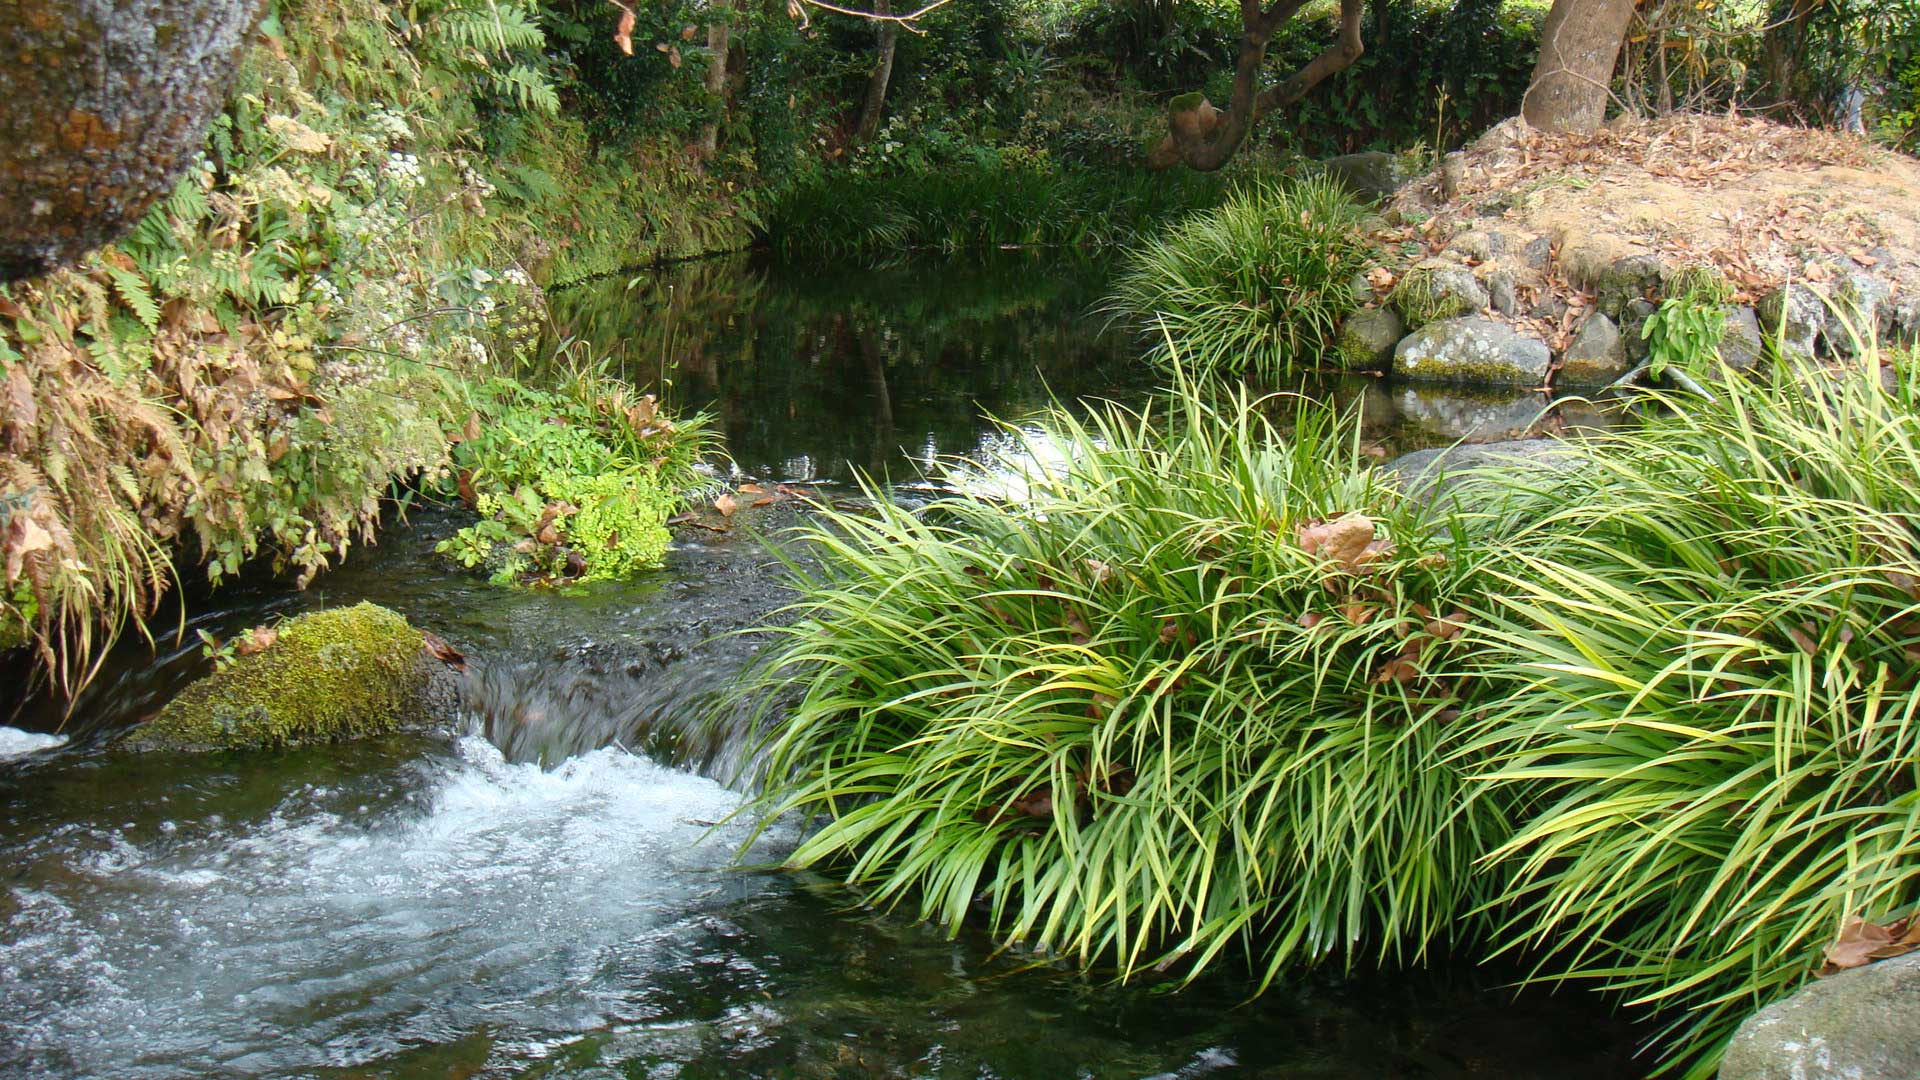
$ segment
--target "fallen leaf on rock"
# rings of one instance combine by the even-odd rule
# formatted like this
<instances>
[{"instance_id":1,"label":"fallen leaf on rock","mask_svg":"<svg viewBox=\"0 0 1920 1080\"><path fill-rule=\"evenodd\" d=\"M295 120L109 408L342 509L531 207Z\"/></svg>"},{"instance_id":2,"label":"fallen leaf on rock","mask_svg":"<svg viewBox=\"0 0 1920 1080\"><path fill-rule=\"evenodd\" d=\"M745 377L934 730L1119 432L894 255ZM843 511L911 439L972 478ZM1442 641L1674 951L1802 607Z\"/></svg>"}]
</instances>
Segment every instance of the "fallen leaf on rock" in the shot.
<instances>
[{"instance_id":1,"label":"fallen leaf on rock","mask_svg":"<svg viewBox=\"0 0 1920 1080\"><path fill-rule=\"evenodd\" d=\"M715 500L713 505L715 510L725 517L731 517L739 507L738 501L732 494L723 494Z\"/></svg>"},{"instance_id":2,"label":"fallen leaf on rock","mask_svg":"<svg viewBox=\"0 0 1920 1080\"><path fill-rule=\"evenodd\" d=\"M1836 939L1824 952L1826 963L1815 972L1817 976L1824 977L1877 960L1903 955L1920 947L1920 923L1911 918L1897 920L1884 926L1868 922L1858 917L1849 917L1843 925Z\"/></svg>"},{"instance_id":3,"label":"fallen leaf on rock","mask_svg":"<svg viewBox=\"0 0 1920 1080\"><path fill-rule=\"evenodd\" d=\"M468 669L464 655L432 632L423 631L422 636L424 648L428 655L444 663L455 670L464 672Z\"/></svg>"},{"instance_id":4,"label":"fallen leaf on rock","mask_svg":"<svg viewBox=\"0 0 1920 1080\"><path fill-rule=\"evenodd\" d=\"M235 651L240 655L252 655L262 652L271 647L277 642L278 633L275 628L264 625L255 627L237 641Z\"/></svg>"}]
</instances>

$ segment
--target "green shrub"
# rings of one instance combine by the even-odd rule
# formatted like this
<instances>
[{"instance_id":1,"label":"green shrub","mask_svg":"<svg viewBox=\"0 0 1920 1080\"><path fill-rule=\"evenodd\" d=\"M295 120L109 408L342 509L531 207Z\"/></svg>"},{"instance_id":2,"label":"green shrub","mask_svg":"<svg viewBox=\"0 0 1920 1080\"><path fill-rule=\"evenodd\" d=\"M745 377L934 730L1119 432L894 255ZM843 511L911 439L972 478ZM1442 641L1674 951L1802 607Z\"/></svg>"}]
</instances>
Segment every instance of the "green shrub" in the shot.
<instances>
[{"instance_id":1,"label":"green shrub","mask_svg":"<svg viewBox=\"0 0 1920 1080\"><path fill-rule=\"evenodd\" d=\"M762 690L799 697L772 734L762 815L820 815L826 822L789 857L793 866L833 865L879 905L907 904L951 928L979 912L1002 936L1131 974L1170 964L1194 973L1226 957L1252 962L1263 986L1285 967L1318 961L1409 960L1465 932L1478 899L1469 864L1504 836L1495 799L1465 800L1465 778L1444 759L1457 685L1427 675L1455 645L1454 607L1478 557L1449 522L1427 519L1366 468L1351 429L1318 406L1302 406L1286 436L1245 393L1215 409L1190 392L1171 418L1109 407L1087 423L1057 412L994 485L1026 491L1016 504L983 493L942 498L918 514L881 500L870 516L832 513L806 532L802 597L759 677Z\"/></svg>"},{"instance_id":2,"label":"green shrub","mask_svg":"<svg viewBox=\"0 0 1920 1080\"><path fill-rule=\"evenodd\" d=\"M1234 193L1217 209L1190 216L1138 250L1108 303L1108 309L1146 326L1155 338L1150 357L1164 367L1178 356L1201 372L1276 379L1295 369L1317 365L1334 340L1340 319L1357 306L1350 281L1369 266L1371 247L1360 231L1367 213L1336 184L1317 178L1255 185Z\"/></svg>"},{"instance_id":3,"label":"green shrub","mask_svg":"<svg viewBox=\"0 0 1920 1080\"><path fill-rule=\"evenodd\" d=\"M1478 638L1492 654L1498 696L1463 753L1486 756L1494 787L1533 806L1513 838L1493 850L1491 872L1504 885L1505 946L1541 954L1539 977L1589 981L1672 1019L1659 1038L1669 1067L1708 1077L1728 1036L1745 1014L1800 984L1850 915L1885 923L1920 899L1920 792L1920 667L1920 370L1903 358L1894 392L1887 393L1871 350L1860 370L1839 374L1781 365L1771 386L1729 376L1715 385L1720 400L1670 399L1671 416L1595 443L1592 463L1539 497L1537 522L1514 532L1515 562Z\"/></svg>"},{"instance_id":4,"label":"green shrub","mask_svg":"<svg viewBox=\"0 0 1920 1080\"><path fill-rule=\"evenodd\" d=\"M702 482L694 467L712 447L712 430L704 415L677 421L667 418L652 395L637 396L629 387L593 374L574 374L556 391L537 391L511 380L493 379L475 386L468 435L454 450L455 489L482 517L437 545L436 550L469 569L486 569L499 584L614 579L660 564L670 538L665 523L683 491Z\"/></svg>"}]
</instances>

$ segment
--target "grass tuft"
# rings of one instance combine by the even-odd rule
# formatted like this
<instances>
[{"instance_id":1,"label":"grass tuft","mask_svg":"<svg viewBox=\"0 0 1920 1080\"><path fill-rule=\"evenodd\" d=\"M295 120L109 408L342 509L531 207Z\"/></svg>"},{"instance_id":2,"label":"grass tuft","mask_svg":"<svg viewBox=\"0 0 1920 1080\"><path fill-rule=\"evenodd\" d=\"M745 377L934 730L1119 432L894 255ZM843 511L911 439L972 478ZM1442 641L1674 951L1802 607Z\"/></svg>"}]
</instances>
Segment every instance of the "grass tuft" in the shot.
<instances>
[{"instance_id":1,"label":"grass tuft","mask_svg":"<svg viewBox=\"0 0 1920 1080\"><path fill-rule=\"evenodd\" d=\"M1358 305L1350 282L1370 265L1371 246L1361 231L1368 212L1330 180L1317 178L1254 184L1231 195L1219 208L1189 216L1138 250L1107 304L1108 311L1148 328L1160 339L1149 354L1158 365L1171 366L1177 358L1197 372L1276 380L1297 368L1317 366L1331 349L1340 320Z\"/></svg>"}]
</instances>

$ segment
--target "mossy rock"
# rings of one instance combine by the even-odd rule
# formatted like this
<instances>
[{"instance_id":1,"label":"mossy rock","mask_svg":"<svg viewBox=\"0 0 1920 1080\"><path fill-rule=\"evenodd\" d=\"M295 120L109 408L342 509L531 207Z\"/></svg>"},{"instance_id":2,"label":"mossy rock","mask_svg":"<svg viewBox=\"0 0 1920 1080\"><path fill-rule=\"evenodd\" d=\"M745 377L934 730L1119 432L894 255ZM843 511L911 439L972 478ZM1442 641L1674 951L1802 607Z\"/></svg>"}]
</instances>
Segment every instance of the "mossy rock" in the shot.
<instances>
[{"instance_id":1,"label":"mossy rock","mask_svg":"<svg viewBox=\"0 0 1920 1080\"><path fill-rule=\"evenodd\" d=\"M1471 271L1464 267L1431 259L1404 272L1389 297L1390 304L1402 315L1409 330L1416 330L1435 322L1475 313L1487 306L1491 299Z\"/></svg>"},{"instance_id":2,"label":"mossy rock","mask_svg":"<svg viewBox=\"0 0 1920 1080\"><path fill-rule=\"evenodd\" d=\"M280 624L275 644L191 684L131 739L136 748L196 751L273 748L360 738L394 731L420 712L432 679L421 633L397 613L365 601L355 606L309 613Z\"/></svg>"}]
</instances>

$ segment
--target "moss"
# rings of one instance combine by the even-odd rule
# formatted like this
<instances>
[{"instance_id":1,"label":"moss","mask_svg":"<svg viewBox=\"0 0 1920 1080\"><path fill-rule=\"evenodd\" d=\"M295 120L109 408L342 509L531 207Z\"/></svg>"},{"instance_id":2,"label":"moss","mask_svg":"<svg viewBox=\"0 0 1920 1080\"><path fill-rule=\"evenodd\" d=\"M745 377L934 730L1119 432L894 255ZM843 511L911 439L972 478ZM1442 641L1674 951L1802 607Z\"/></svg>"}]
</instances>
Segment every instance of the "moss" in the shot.
<instances>
[{"instance_id":1,"label":"moss","mask_svg":"<svg viewBox=\"0 0 1920 1080\"><path fill-rule=\"evenodd\" d=\"M1422 266L1408 270L1394 288L1389 300L1403 317L1408 329L1416 329L1436 321L1466 315L1478 308L1457 291L1443 287L1439 269Z\"/></svg>"},{"instance_id":2,"label":"moss","mask_svg":"<svg viewBox=\"0 0 1920 1080\"><path fill-rule=\"evenodd\" d=\"M305 614L282 624L276 644L193 683L133 738L136 745L150 749L200 750L270 748L364 737L395 730L427 687L421 633L391 610L364 602L359 605Z\"/></svg>"},{"instance_id":3,"label":"moss","mask_svg":"<svg viewBox=\"0 0 1920 1080\"><path fill-rule=\"evenodd\" d=\"M1178 95L1170 100L1168 107L1170 114L1176 114L1190 112L1198 109L1208 102L1205 93L1195 91Z\"/></svg>"}]
</instances>

